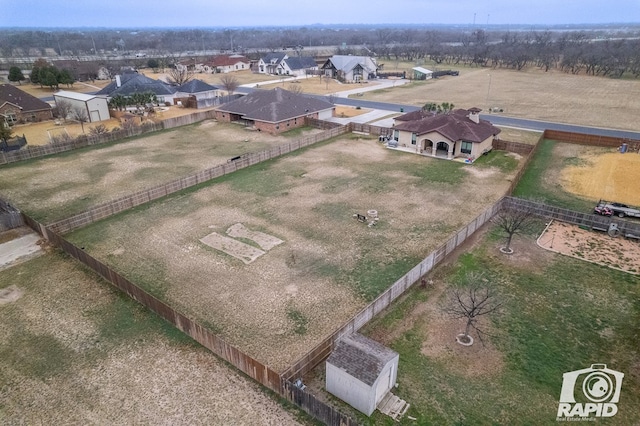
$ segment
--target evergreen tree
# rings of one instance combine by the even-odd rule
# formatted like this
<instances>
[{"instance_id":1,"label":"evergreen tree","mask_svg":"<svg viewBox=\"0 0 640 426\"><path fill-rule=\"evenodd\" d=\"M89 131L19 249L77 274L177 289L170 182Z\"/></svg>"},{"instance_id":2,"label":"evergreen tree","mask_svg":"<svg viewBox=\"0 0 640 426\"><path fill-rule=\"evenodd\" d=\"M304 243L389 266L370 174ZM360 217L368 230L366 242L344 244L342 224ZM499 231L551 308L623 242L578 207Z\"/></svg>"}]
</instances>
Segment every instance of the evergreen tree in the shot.
<instances>
[{"instance_id":1,"label":"evergreen tree","mask_svg":"<svg viewBox=\"0 0 640 426\"><path fill-rule=\"evenodd\" d=\"M8 79L12 82L19 82L19 84L21 84L20 82L25 79L21 69L20 68L16 66L11 66L13 67L10 67Z\"/></svg>"}]
</instances>

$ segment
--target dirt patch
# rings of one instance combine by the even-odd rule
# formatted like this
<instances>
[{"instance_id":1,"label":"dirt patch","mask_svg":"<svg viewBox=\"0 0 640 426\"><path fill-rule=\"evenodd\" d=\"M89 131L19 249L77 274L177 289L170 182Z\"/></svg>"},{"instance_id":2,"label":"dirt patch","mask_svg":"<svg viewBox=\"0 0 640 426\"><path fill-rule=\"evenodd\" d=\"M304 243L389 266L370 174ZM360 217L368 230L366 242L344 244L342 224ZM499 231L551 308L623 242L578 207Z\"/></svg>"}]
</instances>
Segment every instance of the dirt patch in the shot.
<instances>
[{"instance_id":1,"label":"dirt patch","mask_svg":"<svg viewBox=\"0 0 640 426\"><path fill-rule=\"evenodd\" d=\"M576 157L579 164L569 166L563 169L561 175L561 181L563 188L567 191L582 197L595 200L606 199L633 205L640 205L640 192L635 184L630 186L629 182L640 182L640 155L632 153L622 154L615 152L593 152L588 149L577 153Z\"/></svg>"},{"instance_id":2,"label":"dirt patch","mask_svg":"<svg viewBox=\"0 0 640 426\"><path fill-rule=\"evenodd\" d=\"M356 107L340 106L336 106L335 111L335 116L341 118L354 117L372 111L367 109L357 109Z\"/></svg>"},{"instance_id":3,"label":"dirt patch","mask_svg":"<svg viewBox=\"0 0 640 426\"><path fill-rule=\"evenodd\" d=\"M581 229L577 226L555 221L552 221L538 239L538 245L548 250L583 260L634 274L640 274L640 244L620 237L614 238L600 232Z\"/></svg>"},{"instance_id":4,"label":"dirt patch","mask_svg":"<svg viewBox=\"0 0 640 426\"><path fill-rule=\"evenodd\" d=\"M0 290L0 305L11 303L17 301L23 295L23 291L15 285L13 285Z\"/></svg>"}]
</instances>

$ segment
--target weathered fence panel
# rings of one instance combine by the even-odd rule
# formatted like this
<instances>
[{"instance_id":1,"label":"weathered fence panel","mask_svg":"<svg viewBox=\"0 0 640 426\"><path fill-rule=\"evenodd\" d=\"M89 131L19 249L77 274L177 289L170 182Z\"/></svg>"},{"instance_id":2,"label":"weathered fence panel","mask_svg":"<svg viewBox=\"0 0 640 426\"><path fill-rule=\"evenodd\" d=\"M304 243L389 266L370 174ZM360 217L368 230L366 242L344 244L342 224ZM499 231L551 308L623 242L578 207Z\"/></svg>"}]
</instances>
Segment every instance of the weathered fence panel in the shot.
<instances>
[{"instance_id":1,"label":"weathered fence panel","mask_svg":"<svg viewBox=\"0 0 640 426\"><path fill-rule=\"evenodd\" d=\"M597 135L592 135L548 129L544 131L543 136L546 139L575 144L592 146L613 147L618 147L623 143L627 143L636 149L640 149L640 141L629 139Z\"/></svg>"},{"instance_id":2,"label":"weathered fence panel","mask_svg":"<svg viewBox=\"0 0 640 426\"><path fill-rule=\"evenodd\" d=\"M3 231L11 229L17 228L25 224L23 217L19 210L3 200L0 199L0 231Z\"/></svg>"},{"instance_id":3,"label":"weathered fence panel","mask_svg":"<svg viewBox=\"0 0 640 426\"><path fill-rule=\"evenodd\" d=\"M307 390L302 390L286 379L283 383L283 396L289 401L295 404L301 408L307 413L325 424L331 426L355 426L359 424L356 421L340 412L334 407L323 402L317 398Z\"/></svg>"}]
</instances>

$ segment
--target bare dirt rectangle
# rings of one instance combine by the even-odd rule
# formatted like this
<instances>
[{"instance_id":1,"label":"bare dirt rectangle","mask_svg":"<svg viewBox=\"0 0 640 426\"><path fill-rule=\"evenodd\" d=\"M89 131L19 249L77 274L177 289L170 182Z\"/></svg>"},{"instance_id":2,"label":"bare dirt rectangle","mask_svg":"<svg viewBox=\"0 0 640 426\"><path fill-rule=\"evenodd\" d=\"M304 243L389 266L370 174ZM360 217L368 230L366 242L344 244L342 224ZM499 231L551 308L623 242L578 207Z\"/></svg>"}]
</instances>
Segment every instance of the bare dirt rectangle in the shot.
<instances>
[{"instance_id":1,"label":"bare dirt rectangle","mask_svg":"<svg viewBox=\"0 0 640 426\"><path fill-rule=\"evenodd\" d=\"M217 333L247 354L277 370L282 370L349 319L372 299L410 269L446 238L503 195L515 171L434 159L387 149L375 139L350 135L236 172L194 192L173 196L145 207L90 226L69 235L70 240L124 274L128 278ZM238 223L250 230L273 236L283 242L249 264L204 246L199 240L213 232L228 236L227 229ZM366 214L370 210L376 210L380 219L374 227L353 219L353 213ZM259 234L245 234L234 239L252 239Z\"/></svg>"}]
</instances>

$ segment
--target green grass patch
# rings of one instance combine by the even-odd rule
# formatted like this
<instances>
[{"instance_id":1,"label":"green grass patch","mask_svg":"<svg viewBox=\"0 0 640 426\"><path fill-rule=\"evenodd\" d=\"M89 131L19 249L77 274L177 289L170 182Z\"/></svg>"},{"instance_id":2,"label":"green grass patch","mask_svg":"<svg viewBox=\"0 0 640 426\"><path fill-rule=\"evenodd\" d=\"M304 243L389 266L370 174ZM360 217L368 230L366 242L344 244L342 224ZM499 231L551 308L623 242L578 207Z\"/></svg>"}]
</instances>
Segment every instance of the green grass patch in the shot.
<instances>
[{"instance_id":1,"label":"green grass patch","mask_svg":"<svg viewBox=\"0 0 640 426\"><path fill-rule=\"evenodd\" d=\"M505 151L492 150L488 154L480 156L472 165L479 168L490 168L494 167L499 169L502 173L509 173L517 169L519 161L507 152Z\"/></svg>"},{"instance_id":2,"label":"green grass patch","mask_svg":"<svg viewBox=\"0 0 640 426\"><path fill-rule=\"evenodd\" d=\"M296 334L302 335L306 334L308 325L310 320L300 311L293 308L287 308L287 317L293 324L293 332Z\"/></svg>"},{"instance_id":3,"label":"green grass patch","mask_svg":"<svg viewBox=\"0 0 640 426\"><path fill-rule=\"evenodd\" d=\"M558 255L536 261L528 265L514 264L508 258L497 253L493 244L486 238L469 252L462 255L454 265L438 268L433 274L447 284L458 283L468 272L480 272L489 278L503 304L501 311L489 317L492 327L490 341L502 355L505 364L500 371L486 372L482 375L467 374L461 354L436 357L425 355L421 349L432 326L428 315L417 313L407 323L407 317L422 300L428 300L431 291L415 287L386 313L365 329L371 335L393 335L397 326L413 324L392 341L391 347L400 354L397 394L412 405L407 415L417 418L417 424L545 424L554 422L564 373L602 363L625 374L618 414L612 420L614 424L634 424L640 411L640 379L633 373L640 355L640 336L634 326L640 317L640 283L636 276ZM377 425L387 424L387 419L376 413L368 422ZM529 250L540 250L531 243ZM518 253L524 257L532 254Z\"/></svg>"},{"instance_id":4,"label":"green grass patch","mask_svg":"<svg viewBox=\"0 0 640 426\"><path fill-rule=\"evenodd\" d=\"M553 152L556 142L551 140L542 140L527 169L514 190L513 196L517 197L534 200L548 204L573 210L585 212L593 210L593 202L588 200L582 199L563 190L558 180L558 177L563 167L564 160L554 156Z\"/></svg>"}]
</instances>

